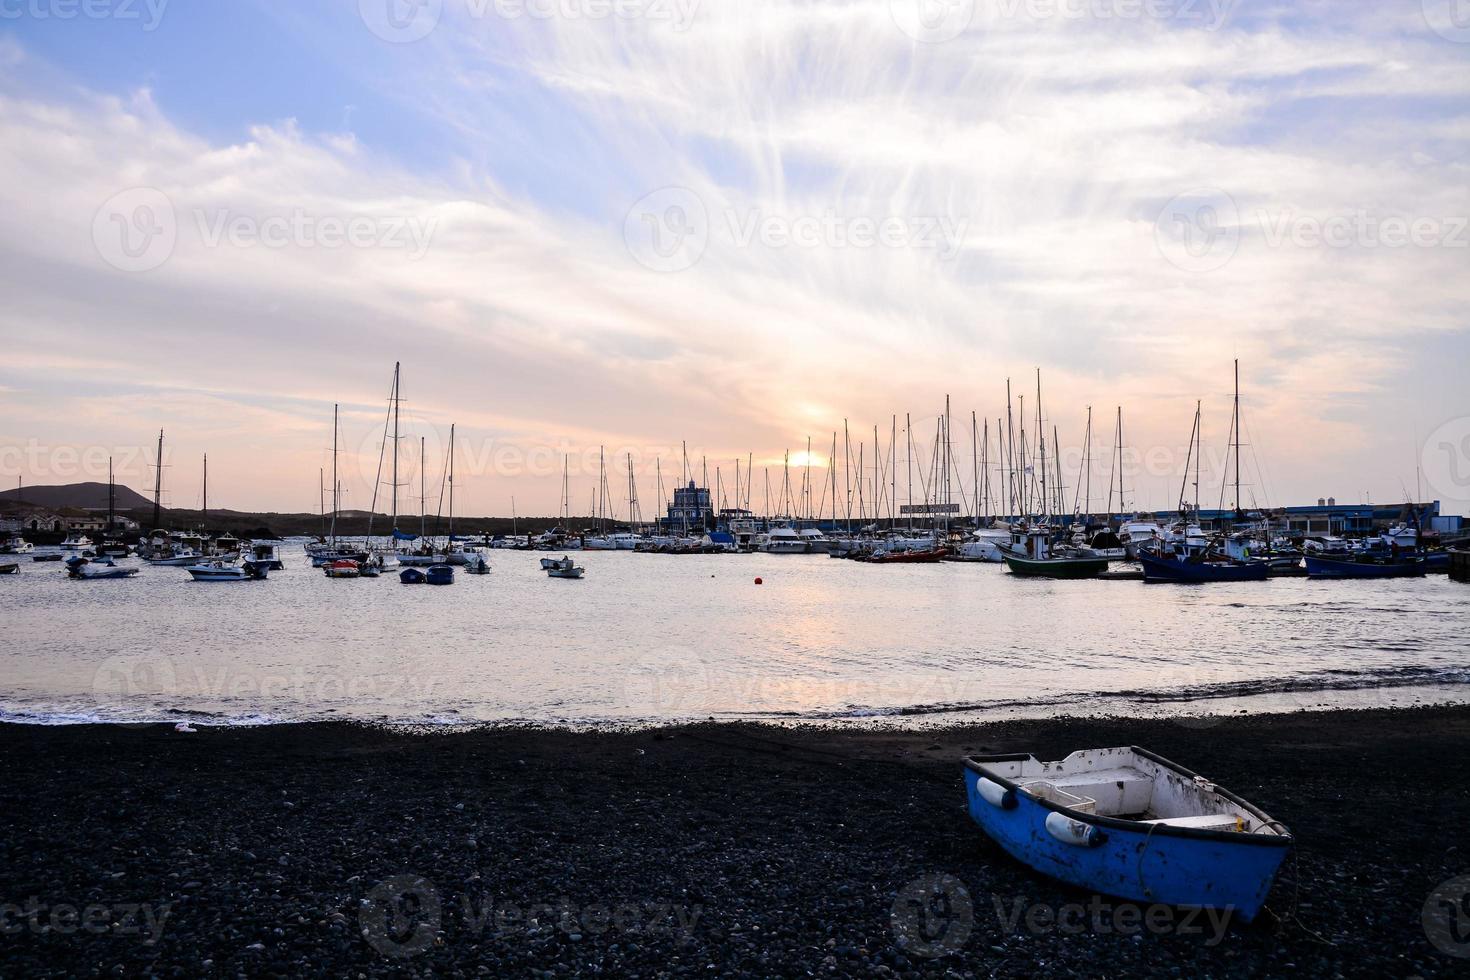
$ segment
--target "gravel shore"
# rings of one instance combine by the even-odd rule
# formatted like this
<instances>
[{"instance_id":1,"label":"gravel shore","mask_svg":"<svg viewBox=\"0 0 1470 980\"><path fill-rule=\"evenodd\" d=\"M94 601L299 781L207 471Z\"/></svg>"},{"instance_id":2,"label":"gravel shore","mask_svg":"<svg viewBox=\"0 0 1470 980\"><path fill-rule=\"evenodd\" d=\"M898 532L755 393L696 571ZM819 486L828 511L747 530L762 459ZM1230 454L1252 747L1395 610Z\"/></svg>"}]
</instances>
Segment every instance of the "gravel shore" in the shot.
<instances>
[{"instance_id":1,"label":"gravel shore","mask_svg":"<svg viewBox=\"0 0 1470 980\"><path fill-rule=\"evenodd\" d=\"M715 724L626 732L527 730L409 733L345 724L175 731L169 726L0 727L0 976L45 975L658 975L1434 976L1470 971L1470 881L1435 889L1470 870L1470 708L1424 708L1187 720L1081 719L1018 721L923 732ZM1054 759L1077 747L1140 743L1233 789L1287 824L1299 841L1260 920L1250 925L1168 909L1142 909L1052 883L1007 857L974 827L965 812L959 761L967 753L1026 750Z\"/></svg>"}]
</instances>

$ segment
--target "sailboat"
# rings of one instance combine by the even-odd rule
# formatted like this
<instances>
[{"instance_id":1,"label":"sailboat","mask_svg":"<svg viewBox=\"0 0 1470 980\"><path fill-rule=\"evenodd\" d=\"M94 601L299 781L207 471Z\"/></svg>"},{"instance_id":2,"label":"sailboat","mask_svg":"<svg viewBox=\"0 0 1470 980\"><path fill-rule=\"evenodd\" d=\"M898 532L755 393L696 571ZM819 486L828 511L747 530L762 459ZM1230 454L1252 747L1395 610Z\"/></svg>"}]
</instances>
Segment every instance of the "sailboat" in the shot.
<instances>
[{"instance_id":1,"label":"sailboat","mask_svg":"<svg viewBox=\"0 0 1470 980\"><path fill-rule=\"evenodd\" d=\"M1270 563L1254 559L1238 560L1220 552L1216 542L1207 537L1197 523L1198 507L1198 455L1192 455L1195 465L1195 501L1192 507L1185 502L1185 485L1181 483L1180 506L1181 521L1172 527L1162 543L1139 552L1138 559L1143 568L1145 582L1205 583L1216 582L1264 581L1270 574ZM1239 365L1236 359L1234 368L1235 390L1232 428L1235 463L1236 515L1240 514L1239 425ZM1190 446L1191 455L1202 451L1201 407L1197 404ZM1184 477L1187 482L1189 462L1187 458Z\"/></svg>"},{"instance_id":2,"label":"sailboat","mask_svg":"<svg viewBox=\"0 0 1470 980\"><path fill-rule=\"evenodd\" d=\"M361 576L361 566L369 561L370 555L366 550L348 547L338 540L337 523L340 511L340 485L337 462L338 458L339 406L334 403L334 422L332 456L332 511L327 546L312 556L312 563L324 569L324 574L330 578L356 578Z\"/></svg>"}]
</instances>

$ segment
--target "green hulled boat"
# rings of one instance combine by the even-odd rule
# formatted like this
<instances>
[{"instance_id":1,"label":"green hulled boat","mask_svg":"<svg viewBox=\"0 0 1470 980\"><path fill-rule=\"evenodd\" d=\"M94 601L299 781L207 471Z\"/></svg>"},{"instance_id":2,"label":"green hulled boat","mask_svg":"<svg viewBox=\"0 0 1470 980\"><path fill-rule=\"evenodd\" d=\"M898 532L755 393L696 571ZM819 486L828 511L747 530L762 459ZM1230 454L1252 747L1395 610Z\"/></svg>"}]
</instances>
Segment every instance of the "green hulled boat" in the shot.
<instances>
[{"instance_id":1,"label":"green hulled boat","mask_svg":"<svg viewBox=\"0 0 1470 980\"><path fill-rule=\"evenodd\" d=\"M1059 557L1035 558L1006 554L1004 559L1012 574L1034 577L1069 579L1091 578L1108 569L1109 559L1096 557Z\"/></svg>"}]
</instances>

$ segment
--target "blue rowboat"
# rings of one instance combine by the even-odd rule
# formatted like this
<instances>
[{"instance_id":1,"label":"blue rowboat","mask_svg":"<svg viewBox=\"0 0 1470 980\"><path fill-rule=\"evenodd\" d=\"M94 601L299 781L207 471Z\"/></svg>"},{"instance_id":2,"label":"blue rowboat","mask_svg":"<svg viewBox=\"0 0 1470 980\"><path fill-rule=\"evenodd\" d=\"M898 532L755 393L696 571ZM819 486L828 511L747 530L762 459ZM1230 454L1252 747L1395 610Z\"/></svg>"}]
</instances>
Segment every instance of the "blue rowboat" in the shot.
<instances>
[{"instance_id":1,"label":"blue rowboat","mask_svg":"<svg viewBox=\"0 0 1470 980\"><path fill-rule=\"evenodd\" d=\"M1150 551L1139 551L1138 558L1143 567L1145 582L1188 582L1192 583L1215 582L1259 581L1269 578L1270 563L1262 560L1235 561L1231 560L1193 560L1180 556L1160 556Z\"/></svg>"},{"instance_id":2,"label":"blue rowboat","mask_svg":"<svg viewBox=\"0 0 1470 980\"><path fill-rule=\"evenodd\" d=\"M426 579L424 572L418 568L414 567L410 567L403 570L399 573L400 582L403 584L423 584Z\"/></svg>"},{"instance_id":3,"label":"blue rowboat","mask_svg":"<svg viewBox=\"0 0 1470 980\"><path fill-rule=\"evenodd\" d=\"M432 585L448 585L454 583L454 571L452 566L445 564L436 564L428 568L426 575L426 583Z\"/></svg>"},{"instance_id":4,"label":"blue rowboat","mask_svg":"<svg viewBox=\"0 0 1470 980\"><path fill-rule=\"evenodd\" d=\"M1331 559L1308 555L1305 559L1308 578L1369 578L1373 579L1415 577L1423 577L1426 573L1428 564L1424 558L1383 558Z\"/></svg>"},{"instance_id":5,"label":"blue rowboat","mask_svg":"<svg viewBox=\"0 0 1470 980\"><path fill-rule=\"evenodd\" d=\"M1042 873L1081 888L1142 903L1229 909L1247 923L1258 914L1293 840L1287 829L1250 803L1154 753L1134 746L1076 751L1059 762L1044 762L1024 753L966 758L964 773L970 817L1009 854Z\"/></svg>"}]
</instances>

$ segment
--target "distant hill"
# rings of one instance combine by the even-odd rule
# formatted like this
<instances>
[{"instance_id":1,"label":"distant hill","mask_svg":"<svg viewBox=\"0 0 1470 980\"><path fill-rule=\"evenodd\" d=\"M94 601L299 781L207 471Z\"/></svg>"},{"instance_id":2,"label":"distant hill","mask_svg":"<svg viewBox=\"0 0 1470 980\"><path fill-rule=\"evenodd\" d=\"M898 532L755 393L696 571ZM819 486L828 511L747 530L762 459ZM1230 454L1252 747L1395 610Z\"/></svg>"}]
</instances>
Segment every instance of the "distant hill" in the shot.
<instances>
[{"instance_id":1,"label":"distant hill","mask_svg":"<svg viewBox=\"0 0 1470 980\"><path fill-rule=\"evenodd\" d=\"M87 482L58 486L28 486L18 489L14 488L0 492L0 503L27 503L40 507L55 509L69 508L86 509L105 509L108 505L108 485L96 482ZM116 509L123 510L147 507L151 508L152 502L132 489L117 484L114 489Z\"/></svg>"}]
</instances>

